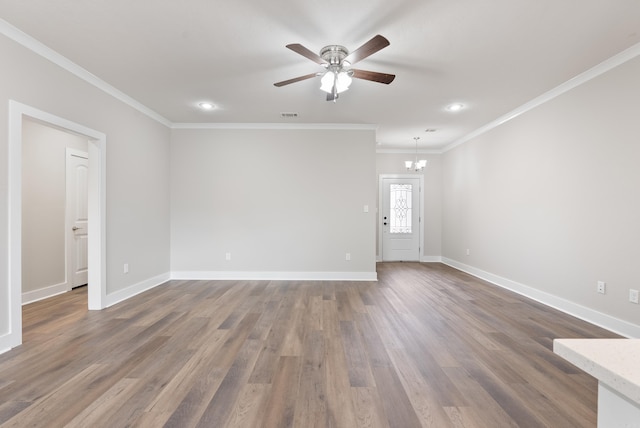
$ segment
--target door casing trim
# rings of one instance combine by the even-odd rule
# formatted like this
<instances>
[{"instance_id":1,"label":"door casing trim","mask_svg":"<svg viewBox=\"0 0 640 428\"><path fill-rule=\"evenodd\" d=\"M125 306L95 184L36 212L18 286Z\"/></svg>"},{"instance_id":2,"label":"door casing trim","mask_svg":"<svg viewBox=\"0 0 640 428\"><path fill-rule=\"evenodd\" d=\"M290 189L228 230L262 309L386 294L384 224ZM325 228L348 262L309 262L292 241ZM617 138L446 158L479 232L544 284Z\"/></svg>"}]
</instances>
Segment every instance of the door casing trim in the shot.
<instances>
[{"instance_id":1,"label":"door casing trim","mask_svg":"<svg viewBox=\"0 0 640 428\"><path fill-rule=\"evenodd\" d=\"M8 197L8 298L9 320L8 343L11 348L22 344L22 240L21 235L22 219L22 124L25 117L65 131L84 136L88 138L89 170L88 184L89 188L88 207L90 222L87 230L90 235L88 254L89 271L88 308L91 310L104 309L106 299L106 134L30 106L11 100L9 104Z\"/></svg>"}]
</instances>

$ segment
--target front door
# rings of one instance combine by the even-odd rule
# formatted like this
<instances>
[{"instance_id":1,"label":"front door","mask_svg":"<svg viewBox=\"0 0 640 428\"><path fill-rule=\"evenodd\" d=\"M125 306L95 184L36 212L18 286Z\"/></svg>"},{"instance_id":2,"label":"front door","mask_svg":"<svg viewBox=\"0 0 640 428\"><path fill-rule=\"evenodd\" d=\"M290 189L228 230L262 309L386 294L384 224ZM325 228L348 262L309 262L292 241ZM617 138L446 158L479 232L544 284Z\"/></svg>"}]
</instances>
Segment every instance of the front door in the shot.
<instances>
[{"instance_id":1,"label":"front door","mask_svg":"<svg viewBox=\"0 0 640 428\"><path fill-rule=\"evenodd\" d=\"M69 284L71 288L88 284L88 229L88 155L84 152L67 149L67 202L66 206L67 226L67 270L69 277Z\"/></svg>"},{"instance_id":2,"label":"front door","mask_svg":"<svg viewBox=\"0 0 640 428\"><path fill-rule=\"evenodd\" d=\"M382 261L420 261L420 256L420 210L420 182L419 178L382 178L382 202L381 225L380 229L382 234Z\"/></svg>"}]
</instances>

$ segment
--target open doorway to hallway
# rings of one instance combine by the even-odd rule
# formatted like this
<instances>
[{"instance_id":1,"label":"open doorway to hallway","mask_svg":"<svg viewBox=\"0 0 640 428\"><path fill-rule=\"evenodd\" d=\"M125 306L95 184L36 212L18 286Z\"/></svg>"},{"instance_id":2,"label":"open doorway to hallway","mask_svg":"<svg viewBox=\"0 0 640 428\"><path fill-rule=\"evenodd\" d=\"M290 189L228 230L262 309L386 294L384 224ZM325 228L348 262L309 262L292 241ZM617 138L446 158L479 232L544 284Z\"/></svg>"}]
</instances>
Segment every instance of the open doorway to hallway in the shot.
<instances>
[{"instance_id":1,"label":"open doorway to hallway","mask_svg":"<svg viewBox=\"0 0 640 428\"><path fill-rule=\"evenodd\" d=\"M68 120L18 102L9 100L9 175L8 198L9 202L8 219L8 298L6 302L6 320L8 324L7 334L0 337L0 349L9 349L22 344L22 231L22 188L23 182L22 171L23 121L32 120L81 136L88 140L87 149L89 156L89 163L87 184L88 192L88 202L87 217L91 220L87 226L89 236L87 257L88 275L87 303L88 309L103 309L106 304L106 229L105 225L106 219L106 135L100 132Z\"/></svg>"},{"instance_id":2,"label":"open doorway to hallway","mask_svg":"<svg viewBox=\"0 0 640 428\"><path fill-rule=\"evenodd\" d=\"M28 303L47 298L87 284L88 196L88 142L87 137L62 130L26 117L22 126L22 304Z\"/></svg>"}]
</instances>

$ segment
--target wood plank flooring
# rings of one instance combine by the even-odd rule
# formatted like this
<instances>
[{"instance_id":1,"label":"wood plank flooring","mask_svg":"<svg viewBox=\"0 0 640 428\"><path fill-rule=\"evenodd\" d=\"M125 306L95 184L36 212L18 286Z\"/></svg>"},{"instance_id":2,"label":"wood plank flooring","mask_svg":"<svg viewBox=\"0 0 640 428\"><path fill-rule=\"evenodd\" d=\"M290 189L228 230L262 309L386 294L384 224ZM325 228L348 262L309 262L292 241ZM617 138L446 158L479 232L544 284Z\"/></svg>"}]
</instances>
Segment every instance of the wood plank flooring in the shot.
<instances>
[{"instance_id":1,"label":"wood plank flooring","mask_svg":"<svg viewBox=\"0 0 640 428\"><path fill-rule=\"evenodd\" d=\"M440 264L386 263L378 265L379 282L219 281L172 281L103 311L86 311L86 290L75 291L23 307L24 345L0 356L0 425L4 427L128 427L515 427L595 427L597 382L551 352L553 338L617 337L611 333Z\"/></svg>"}]
</instances>

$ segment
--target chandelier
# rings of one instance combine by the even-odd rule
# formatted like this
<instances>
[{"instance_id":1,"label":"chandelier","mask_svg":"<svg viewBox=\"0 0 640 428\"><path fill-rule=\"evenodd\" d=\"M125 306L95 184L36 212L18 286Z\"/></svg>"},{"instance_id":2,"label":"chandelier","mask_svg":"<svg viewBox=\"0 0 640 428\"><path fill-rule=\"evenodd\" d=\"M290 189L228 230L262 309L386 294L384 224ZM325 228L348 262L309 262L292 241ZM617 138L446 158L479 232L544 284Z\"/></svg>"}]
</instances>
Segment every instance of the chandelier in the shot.
<instances>
[{"instance_id":1,"label":"chandelier","mask_svg":"<svg viewBox=\"0 0 640 428\"><path fill-rule=\"evenodd\" d=\"M409 160L405 161L405 165L406 169L410 171L412 170L416 172L421 171L424 169L427 163L427 160L421 159L423 160L418 160L418 141L420 137L412 137L415 141L416 152L415 153L415 160L413 161Z\"/></svg>"}]
</instances>

